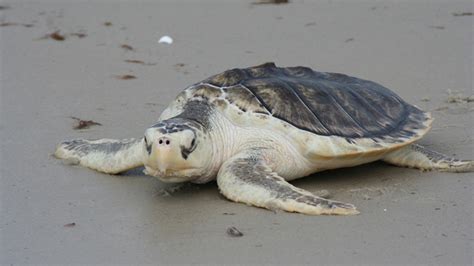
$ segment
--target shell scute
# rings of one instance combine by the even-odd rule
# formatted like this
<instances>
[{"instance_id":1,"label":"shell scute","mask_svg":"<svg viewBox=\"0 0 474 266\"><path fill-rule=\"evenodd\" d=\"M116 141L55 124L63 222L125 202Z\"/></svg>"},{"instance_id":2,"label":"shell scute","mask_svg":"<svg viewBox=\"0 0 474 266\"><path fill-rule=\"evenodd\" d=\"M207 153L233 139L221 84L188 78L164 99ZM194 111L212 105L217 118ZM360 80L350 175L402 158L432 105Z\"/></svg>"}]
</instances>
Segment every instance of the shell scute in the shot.
<instances>
[{"instance_id":1,"label":"shell scute","mask_svg":"<svg viewBox=\"0 0 474 266\"><path fill-rule=\"evenodd\" d=\"M251 92L242 86L237 86L233 87L224 89L225 93L225 97L229 102L234 104L240 109L244 111L249 111L267 114L270 114L265 108Z\"/></svg>"},{"instance_id":2,"label":"shell scute","mask_svg":"<svg viewBox=\"0 0 474 266\"><path fill-rule=\"evenodd\" d=\"M254 115L245 116L247 120L238 120L247 125L264 126L264 124L250 121L253 119L261 121L258 117L265 116L270 126L283 125L280 130L289 131L296 128L305 132L333 138L338 137L354 146L361 145L374 145L379 146L383 143L404 143L420 137L428 131L432 120L430 114L422 111L416 107L407 103L393 92L377 83L337 73L318 72L306 67L293 67L281 68L272 63L267 63L259 66L240 69L232 69L213 76L199 83L201 87L197 86L192 94L207 99L211 102L217 100L226 102L225 108L233 106L236 112L246 112ZM327 146L328 154L332 153L330 144ZM219 104L222 110L224 104Z\"/></svg>"},{"instance_id":3,"label":"shell scute","mask_svg":"<svg viewBox=\"0 0 474 266\"><path fill-rule=\"evenodd\" d=\"M220 74L215 75L204 81L202 82L207 83L208 83L215 86L222 87L232 86L237 84L248 77L247 72L241 69L232 69L224 72Z\"/></svg>"}]
</instances>

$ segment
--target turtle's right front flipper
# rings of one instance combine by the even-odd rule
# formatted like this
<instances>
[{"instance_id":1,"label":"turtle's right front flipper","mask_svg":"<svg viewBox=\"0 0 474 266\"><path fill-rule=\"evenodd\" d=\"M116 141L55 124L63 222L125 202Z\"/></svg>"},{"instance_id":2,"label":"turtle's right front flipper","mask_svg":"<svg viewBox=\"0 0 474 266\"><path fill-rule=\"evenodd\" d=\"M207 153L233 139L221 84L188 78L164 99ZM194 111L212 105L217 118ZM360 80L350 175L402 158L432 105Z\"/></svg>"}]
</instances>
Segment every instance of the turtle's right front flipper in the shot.
<instances>
[{"instance_id":1,"label":"turtle's right front flipper","mask_svg":"<svg viewBox=\"0 0 474 266\"><path fill-rule=\"evenodd\" d=\"M142 139L129 139L123 140L103 139L91 141L90 140L76 139L77 140L65 141L59 144L54 154L57 158L74 161L79 164L92 169L105 173L114 174L138 167L143 165L144 144Z\"/></svg>"},{"instance_id":2,"label":"turtle's right front flipper","mask_svg":"<svg viewBox=\"0 0 474 266\"><path fill-rule=\"evenodd\" d=\"M219 172L217 178L217 183L222 194L230 200L269 209L279 209L291 212L297 212L312 215L351 215L359 213L353 205L345 203L324 199L302 189L292 186L276 173L268 167L263 158L264 155L260 151L250 150L235 156L224 163Z\"/></svg>"}]
</instances>

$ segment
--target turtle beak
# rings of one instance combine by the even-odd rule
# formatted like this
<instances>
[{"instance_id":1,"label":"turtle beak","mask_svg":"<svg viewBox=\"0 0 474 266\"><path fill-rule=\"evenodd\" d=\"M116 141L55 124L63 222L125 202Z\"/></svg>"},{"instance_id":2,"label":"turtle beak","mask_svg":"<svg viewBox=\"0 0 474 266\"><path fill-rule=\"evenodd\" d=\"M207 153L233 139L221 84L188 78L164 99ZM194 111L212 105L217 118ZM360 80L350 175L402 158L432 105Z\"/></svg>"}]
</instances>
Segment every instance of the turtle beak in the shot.
<instances>
[{"instance_id":1,"label":"turtle beak","mask_svg":"<svg viewBox=\"0 0 474 266\"><path fill-rule=\"evenodd\" d=\"M171 169L176 170L180 169L181 164L180 160L179 149L175 146L177 146L174 142L177 140L174 140L168 136L161 136L153 145L153 149L151 159L152 163L161 173L165 173Z\"/></svg>"},{"instance_id":2,"label":"turtle beak","mask_svg":"<svg viewBox=\"0 0 474 266\"><path fill-rule=\"evenodd\" d=\"M166 169L167 171L169 165L168 163L169 151L165 150L160 150L158 151L157 160L157 165L160 172L166 172Z\"/></svg>"},{"instance_id":3,"label":"turtle beak","mask_svg":"<svg viewBox=\"0 0 474 266\"><path fill-rule=\"evenodd\" d=\"M150 156L150 163L152 167L164 173L166 172L170 165L170 160L172 156L172 147L173 146L169 145L170 141L169 139L165 137L162 137L157 141L152 144L152 150Z\"/></svg>"}]
</instances>

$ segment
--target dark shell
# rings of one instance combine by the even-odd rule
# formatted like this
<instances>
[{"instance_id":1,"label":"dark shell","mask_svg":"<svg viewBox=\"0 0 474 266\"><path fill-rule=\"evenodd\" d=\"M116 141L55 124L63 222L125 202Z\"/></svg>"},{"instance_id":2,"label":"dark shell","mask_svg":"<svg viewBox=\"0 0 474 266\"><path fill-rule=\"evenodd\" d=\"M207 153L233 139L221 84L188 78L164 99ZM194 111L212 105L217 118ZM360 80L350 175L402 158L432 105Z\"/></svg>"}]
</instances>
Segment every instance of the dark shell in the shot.
<instances>
[{"instance_id":1,"label":"dark shell","mask_svg":"<svg viewBox=\"0 0 474 266\"><path fill-rule=\"evenodd\" d=\"M249 111L268 114L285 121L300 129L320 135L334 135L349 138L375 138L390 135L394 137L411 137L416 129L424 128L423 122L429 119L428 114L407 103L390 90L376 83L342 74L318 72L306 67L295 67L281 68L272 63L267 63L262 65L243 69L232 69L211 77L200 83L196 91L207 91L211 92L213 87L222 88L229 103L236 105L243 111Z\"/></svg>"}]
</instances>

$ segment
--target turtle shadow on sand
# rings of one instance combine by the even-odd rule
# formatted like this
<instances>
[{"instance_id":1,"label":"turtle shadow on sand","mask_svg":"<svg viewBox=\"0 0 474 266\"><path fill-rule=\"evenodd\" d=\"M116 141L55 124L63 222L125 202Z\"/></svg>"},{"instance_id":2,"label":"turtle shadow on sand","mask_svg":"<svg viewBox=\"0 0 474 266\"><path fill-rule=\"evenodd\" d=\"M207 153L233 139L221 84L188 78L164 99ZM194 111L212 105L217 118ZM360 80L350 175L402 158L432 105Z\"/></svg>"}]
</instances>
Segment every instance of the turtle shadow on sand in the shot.
<instances>
[{"instance_id":1,"label":"turtle shadow on sand","mask_svg":"<svg viewBox=\"0 0 474 266\"><path fill-rule=\"evenodd\" d=\"M335 169L312 174L304 178L299 179L289 182L294 186L303 188L311 192L316 195L327 198L336 198L346 200L383 200L394 192L398 192L398 197L403 197L409 194L415 194L409 189L400 189L399 186L403 182L408 188L411 185L405 184L414 178L405 176L404 171L410 172L413 170L407 168L403 169L395 167L382 161L377 161L370 163L349 168ZM202 193L206 193L217 194L216 199L230 201L218 191L218 187L216 182L210 182L203 184L183 183L171 184L159 182L153 192L152 197L162 202L166 198L174 198L169 200L180 200L188 199ZM143 166L120 173L120 176L127 178L155 178L145 175Z\"/></svg>"}]
</instances>

